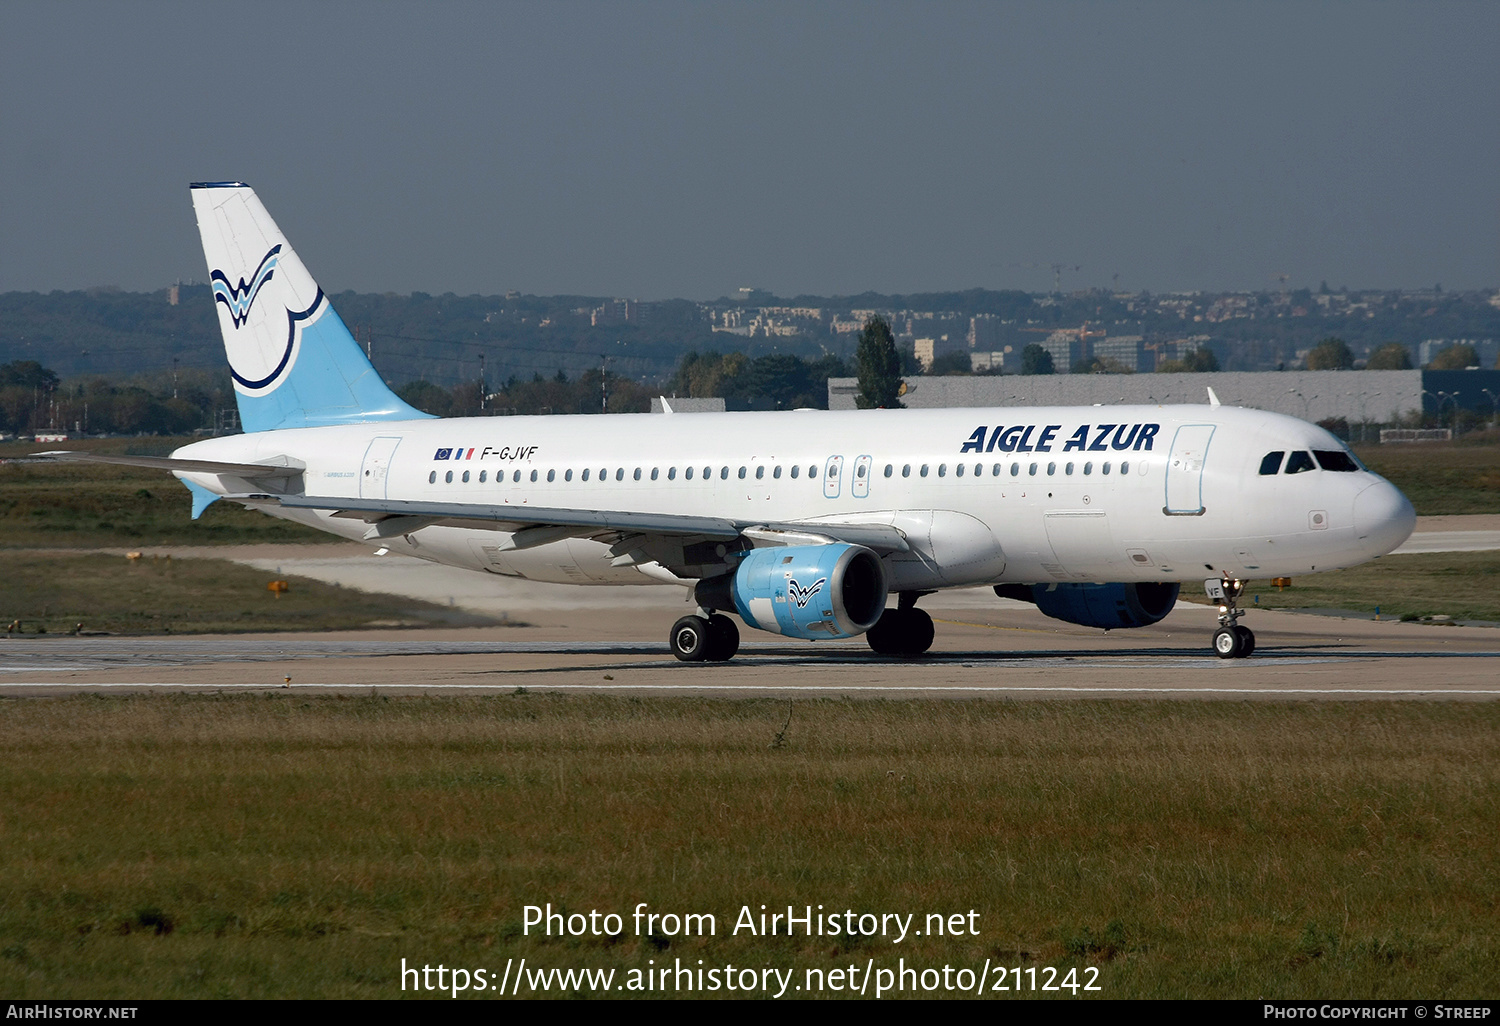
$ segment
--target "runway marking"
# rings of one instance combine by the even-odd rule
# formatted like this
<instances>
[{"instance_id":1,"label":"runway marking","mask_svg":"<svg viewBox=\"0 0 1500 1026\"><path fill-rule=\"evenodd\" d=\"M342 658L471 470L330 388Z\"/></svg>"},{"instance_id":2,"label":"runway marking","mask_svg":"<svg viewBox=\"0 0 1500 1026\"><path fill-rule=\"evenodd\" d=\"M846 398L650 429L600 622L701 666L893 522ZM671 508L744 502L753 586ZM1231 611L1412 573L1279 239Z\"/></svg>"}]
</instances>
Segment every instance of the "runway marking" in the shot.
<instances>
[{"instance_id":1,"label":"runway marking","mask_svg":"<svg viewBox=\"0 0 1500 1026\"><path fill-rule=\"evenodd\" d=\"M722 691L851 693L856 692L889 693L896 692L1023 693L1239 695L1267 696L1290 695L1420 696L1500 696L1499 689L1364 689L1342 688L1316 689L1265 688L1127 687L960 685L844 685L706 684L679 685L626 683L622 684L538 684L536 693L547 691ZM466 690L511 691L510 685L450 683L372 684L302 683L290 688L269 684L193 684L182 682L6 682L1 688L191 688L203 691L307 691L312 689L407 690Z\"/></svg>"}]
</instances>

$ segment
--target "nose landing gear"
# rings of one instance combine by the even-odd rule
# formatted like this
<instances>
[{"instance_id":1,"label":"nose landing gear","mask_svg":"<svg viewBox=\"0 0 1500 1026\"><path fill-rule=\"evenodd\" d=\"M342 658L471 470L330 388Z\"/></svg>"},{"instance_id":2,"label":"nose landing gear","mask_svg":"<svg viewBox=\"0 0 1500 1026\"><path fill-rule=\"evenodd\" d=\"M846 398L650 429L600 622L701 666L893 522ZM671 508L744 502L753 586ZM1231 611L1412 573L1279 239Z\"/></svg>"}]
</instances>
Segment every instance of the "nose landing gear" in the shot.
<instances>
[{"instance_id":1,"label":"nose landing gear","mask_svg":"<svg viewBox=\"0 0 1500 1026\"><path fill-rule=\"evenodd\" d=\"M1254 632L1237 622L1245 613L1237 607L1237 600L1243 589L1243 581L1229 577L1227 573L1220 578L1211 578L1204 581L1205 591L1210 600L1218 604L1219 613L1218 617L1219 627L1213 635L1212 644L1214 651L1221 659L1247 658L1254 650L1256 642Z\"/></svg>"}]
</instances>

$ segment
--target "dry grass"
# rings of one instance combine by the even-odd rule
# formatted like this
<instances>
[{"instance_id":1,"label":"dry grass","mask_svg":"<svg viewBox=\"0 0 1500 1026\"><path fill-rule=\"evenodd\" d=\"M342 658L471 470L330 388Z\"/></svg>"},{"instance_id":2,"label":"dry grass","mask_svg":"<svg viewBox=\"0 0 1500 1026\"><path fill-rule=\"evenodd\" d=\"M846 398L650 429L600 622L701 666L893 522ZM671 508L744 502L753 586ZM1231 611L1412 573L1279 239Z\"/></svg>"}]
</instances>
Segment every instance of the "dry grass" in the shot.
<instances>
[{"instance_id":1,"label":"dry grass","mask_svg":"<svg viewBox=\"0 0 1500 1026\"><path fill-rule=\"evenodd\" d=\"M1383 619L1415 619L1437 615L1459 620L1500 621L1500 551L1388 555L1351 569L1323 572L1293 579L1290 586L1280 590L1267 580L1248 581L1240 603L1244 608L1337 609L1373 614L1378 608ZM1182 598L1202 604L1207 601L1200 589L1183 588Z\"/></svg>"},{"instance_id":2,"label":"dry grass","mask_svg":"<svg viewBox=\"0 0 1500 1026\"><path fill-rule=\"evenodd\" d=\"M277 693L261 697L90 698L0 703L0 989L13 996L397 996L399 959L500 970L511 956L539 965L641 967L651 958L805 968L905 957L909 964L1101 965L1103 997L1497 996L1500 769L1496 760L1497 704L1049 703L800 702L784 749L767 748L787 709L773 701L627 700L520 695L485 699L324 699ZM726 936L740 905L914 912L980 910L981 937L886 941ZM522 905L550 902L569 911L653 909L717 913L721 935L658 946L639 939L520 937Z\"/></svg>"},{"instance_id":3,"label":"dry grass","mask_svg":"<svg viewBox=\"0 0 1500 1026\"><path fill-rule=\"evenodd\" d=\"M6 586L0 594L0 623L19 621L22 634L73 632L80 623L85 631L140 634L353 629L374 626L476 625L494 622L488 618L414 599L347 589L300 577L280 575L221 560L148 557L132 561L117 555L10 552L1 557ZM290 590L279 596L267 589L271 580L279 577L287 580Z\"/></svg>"},{"instance_id":4,"label":"dry grass","mask_svg":"<svg viewBox=\"0 0 1500 1026\"><path fill-rule=\"evenodd\" d=\"M1489 514L1500 512L1500 445L1494 444L1493 434L1487 436L1488 444L1445 444L1371 445L1358 447L1359 456L1373 470L1395 483L1413 503L1418 515Z\"/></svg>"}]
</instances>

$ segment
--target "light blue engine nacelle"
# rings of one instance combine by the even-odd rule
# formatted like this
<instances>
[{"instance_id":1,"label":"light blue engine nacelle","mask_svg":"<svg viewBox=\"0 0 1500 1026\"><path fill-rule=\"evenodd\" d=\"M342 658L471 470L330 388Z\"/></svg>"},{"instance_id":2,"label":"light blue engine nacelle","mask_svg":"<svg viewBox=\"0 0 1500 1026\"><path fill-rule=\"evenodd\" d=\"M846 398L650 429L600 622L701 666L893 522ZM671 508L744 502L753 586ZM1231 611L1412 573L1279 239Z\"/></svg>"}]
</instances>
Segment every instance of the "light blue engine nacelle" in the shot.
<instances>
[{"instance_id":1,"label":"light blue engine nacelle","mask_svg":"<svg viewBox=\"0 0 1500 1026\"><path fill-rule=\"evenodd\" d=\"M882 617L887 597L887 584L883 564L872 550L848 543L751 549L733 573L699 582L696 589L696 600L707 609L735 610L749 626L785 636L812 640L847 638L866 632Z\"/></svg>"},{"instance_id":2,"label":"light blue engine nacelle","mask_svg":"<svg viewBox=\"0 0 1500 1026\"><path fill-rule=\"evenodd\" d=\"M1033 602L1047 616L1080 625L1109 629L1147 626L1163 619L1174 607L1179 591L1178 583L1060 583L1032 585L996 585L994 591L1001 597Z\"/></svg>"}]
</instances>

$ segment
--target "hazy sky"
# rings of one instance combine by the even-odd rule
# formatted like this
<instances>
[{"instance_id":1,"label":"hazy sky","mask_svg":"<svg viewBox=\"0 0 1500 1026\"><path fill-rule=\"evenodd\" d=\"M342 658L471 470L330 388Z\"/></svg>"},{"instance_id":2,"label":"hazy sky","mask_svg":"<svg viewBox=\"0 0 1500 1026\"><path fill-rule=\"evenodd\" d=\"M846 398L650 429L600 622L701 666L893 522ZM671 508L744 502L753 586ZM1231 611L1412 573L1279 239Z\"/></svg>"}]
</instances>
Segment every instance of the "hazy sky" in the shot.
<instances>
[{"instance_id":1,"label":"hazy sky","mask_svg":"<svg viewBox=\"0 0 1500 1026\"><path fill-rule=\"evenodd\" d=\"M242 179L252 184L325 289L713 298L752 285L782 294L1052 287L1054 263L1066 265L1061 284L1161 291L1306 286L1482 288L1500 285L1500 3L653 3L4 3L0 6L0 291L115 285L142 290L205 274L187 190L190 180Z\"/></svg>"}]
</instances>

